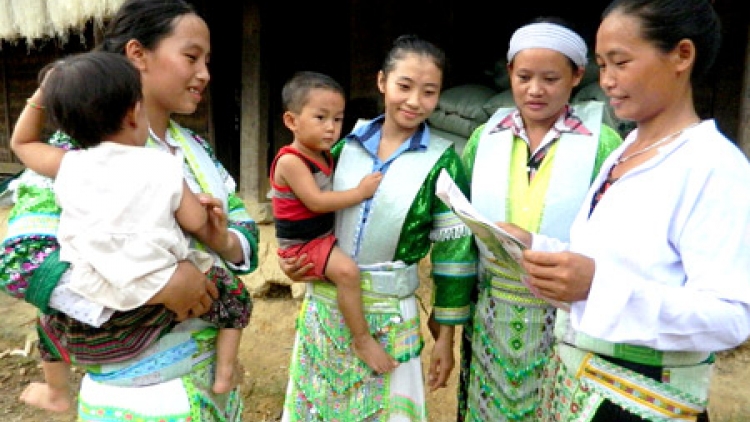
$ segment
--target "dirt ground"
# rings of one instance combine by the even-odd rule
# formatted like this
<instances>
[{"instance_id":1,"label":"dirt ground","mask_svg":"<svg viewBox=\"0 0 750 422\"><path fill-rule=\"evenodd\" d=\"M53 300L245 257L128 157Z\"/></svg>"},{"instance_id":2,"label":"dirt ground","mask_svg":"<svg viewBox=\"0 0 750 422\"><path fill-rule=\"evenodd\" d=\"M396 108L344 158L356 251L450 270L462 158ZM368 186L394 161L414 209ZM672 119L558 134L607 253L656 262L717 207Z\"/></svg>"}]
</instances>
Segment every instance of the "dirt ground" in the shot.
<instances>
[{"instance_id":1,"label":"dirt ground","mask_svg":"<svg viewBox=\"0 0 750 422\"><path fill-rule=\"evenodd\" d=\"M240 359L246 370L245 380L241 388L244 396L245 409L243 420L249 422L270 422L280 420L286 382L287 371L294 335L294 321L300 302L292 297L288 287L275 285L261 297L255 299L255 305L250 324L244 333L240 353ZM18 401L19 394L28 382L42 380L34 345L33 325L34 309L27 304L0 293L0 317L4 321L0 329L0 422L75 422L75 413L53 414L27 407ZM720 353L712 385L710 413L712 422L750 422L750 353L750 342L736 350ZM457 371L455 369L447 388L428 395L428 406L431 422L455 422L455 398ZM0 238L4 238L7 210L0 208ZM429 298L430 285L426 283L419 293L422 298ZM432 344L427 334L425 356L429 355ZM77 372L71 382L77 383L81 375ZM261 229L268 234L268 226Z\"/></svg>"},{"instance_id":2,"label":"dirt ground","mask_svg":"<svg viewBox=\"0 0 750 422\"><path fill-rule=\"evenodd\" d=\"M246 370L244 383L241 388L244 398L244 422L266 422L279 421L285 392L287 372L294 336L294 322L301 300L293 298L288 286L272 285L262 297L255 298L253 312L249 326L244 331L239 358ZM75 413L53 414L28 407L18 401L19 394L30 381L41 381L42 377L33 341L35 337L33 328L34 308L28 304L0 293L0 317L4 323L0 327L0 422L75 422ZM455 395L457 370L453 373L447 388L429 394L428 401L431 415L430 420L437 422L454 422L456 400ZM7 210L0 208L0 239L5 237ZM261 225L261 240L273 235L271 226ZM429 298L429 285L425 285L418 294L424 298ZM431 352L432 342L427 334L425 353ZM78 371L72 380L77 385L81 375ZM22 355L28 350L29 356Z\"/></svg>"},{"instance_id":3,"label":"dirt ground","mask_svg":"<svg viewBox=\"0 0 750 422\"><path fill-rule=\"evenodd\" d=\"M293 342L294 317L300 301L291 298L287 288L273 288L265 297L256 299L252 322L244 334L239 358L247 371L242 389L245 404L244 421L267 422L280 420L289 358ZM37 364L37 355L33 353L28 357L15 354L24 349L28 332L31 336L34 311L29 305L1 294L0 299L0 313L4 322L0 332L0 420L6 422L75 422L75 413L55 415L29 408L18 401L18 397L24 386L30 381L38 381L43 378ZM455 373L448 388L429 395L431 421L447 422L454 421L455 401L453 394L455 385ZM77 383L79 375L72 380Z\"/></svg>"}]
</instances>

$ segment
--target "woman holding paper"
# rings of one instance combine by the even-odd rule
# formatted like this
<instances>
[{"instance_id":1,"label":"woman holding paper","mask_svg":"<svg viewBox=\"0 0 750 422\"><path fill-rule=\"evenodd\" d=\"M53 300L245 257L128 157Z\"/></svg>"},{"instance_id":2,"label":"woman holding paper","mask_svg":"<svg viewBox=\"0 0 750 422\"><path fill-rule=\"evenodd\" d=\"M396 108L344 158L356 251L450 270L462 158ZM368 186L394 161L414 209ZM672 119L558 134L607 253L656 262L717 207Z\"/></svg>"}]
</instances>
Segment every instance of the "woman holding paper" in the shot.
<instances>
[{"instance_id":1,"label":"woman holding paper","mask_svg":"<svg viewBox=\"0 0 750 422\"><path fill-rule=\"evenodd\" d=\"M713 352L737 347L750 336L750 202L750 167L746 156L720 132L713 120L701 120L694 106L693 87L709 70L720 48L720 20L708 0L615 0L605 11L596 37L596 59L601 69L600 82L619 117L637 122L637 127L603 165L571 227L569 245L544 236L517 231L535 249L524 252L523 264L530 276L528 281L547 297L572 303L569 318L558 322L558 338L544 388L541 420L589 422L672 421L706 421Z\"/></svg>"},{"instance_id":2,"label":"woman holding paper","mask_svg":"<svg viewBox=\"0 0 750 422\"><path fill-rule=\"evenodd\" d=\"M464 149L463 159L471 180L471 202L478 212L492 221L512 222L527 230L567 239L569 226L602 162L622 142L617 132L603 124L603 104L598 102L569 105L570 92L581 82L587 60L587 45L580 36L557 19L540 19L517 30L511 37L507 54L509 75L516 108L498 110L487 123L475 130ZM510 262L499 260L477 235L476 240L480 250L479 285L473 321L465 330L459 391L459 421L537 421L542 372L552 345L556 308L546 301L535 296L521 280L520 270Z\"/></svg>"}]
</instances>

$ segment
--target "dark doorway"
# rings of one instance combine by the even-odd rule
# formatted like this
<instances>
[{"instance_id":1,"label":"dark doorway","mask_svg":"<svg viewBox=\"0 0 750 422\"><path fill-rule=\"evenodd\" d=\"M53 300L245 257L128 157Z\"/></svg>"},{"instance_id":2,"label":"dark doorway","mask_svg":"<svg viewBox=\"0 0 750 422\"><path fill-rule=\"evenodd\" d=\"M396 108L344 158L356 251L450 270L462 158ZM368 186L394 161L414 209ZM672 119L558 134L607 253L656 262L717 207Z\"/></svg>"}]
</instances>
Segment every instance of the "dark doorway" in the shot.
<instances>
[{"instance_id":1,"label":"dark doorway","mask_svg":"<svg viewBox=\"0 0 750 422\"><path fill-rule=\"evenodd\" d=\"M349 69L350 65L349 48L349 10L350 2L346 0L334 0L326 3L312 2L293 2L271 1L261 5L261 18L263 22L263 50L268 70L269 84L269 135L268 162L269 166L278 149L292 141L291 135L282 122L281 90L285 82L297 71L306 70L322 72L334 78L346 88L349 84Z\"/></svg>"},{"instance_id":2,"label":"dark doorway","mask_svg":"<svg viewBox=\"0 0 750 422\"><path fill-rule=\"evenodd\" d=\"M242 2L222 2L220 7L207 1L194 1L195 8L206 21L211 31L211 57L209 67L211 74L209 96L200 107L208 107L208 130L217 157L236 181L240 179L240 147L241 88L242 28Z\"/></svg>"}]
</instances>

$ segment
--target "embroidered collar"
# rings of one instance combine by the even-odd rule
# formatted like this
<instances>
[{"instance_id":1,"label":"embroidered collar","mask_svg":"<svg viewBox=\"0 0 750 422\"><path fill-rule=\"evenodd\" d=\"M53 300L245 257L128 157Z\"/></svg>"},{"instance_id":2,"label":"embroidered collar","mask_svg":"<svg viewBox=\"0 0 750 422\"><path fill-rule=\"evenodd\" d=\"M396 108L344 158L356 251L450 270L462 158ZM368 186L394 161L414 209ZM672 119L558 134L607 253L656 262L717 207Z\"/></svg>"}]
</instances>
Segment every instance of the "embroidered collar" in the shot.
<instances>
[{"instance_id":1,"label":"embroidered collar","mask_svg":"<svg viewBox=\"0 0 750 422\"><path fill-rule=\"evenodd\" d=\"M554 139L558 138L563 133L572 133L584 135L592 135L591 131L585 127L582 120L576 115L574 107L566 104L565 110L557 119L550 131L554 132ZM491 134L509 129L513 131L513 134L529 142L520 112L517 108L509 114L487 133Z\"/></svg>"}]
</instances>

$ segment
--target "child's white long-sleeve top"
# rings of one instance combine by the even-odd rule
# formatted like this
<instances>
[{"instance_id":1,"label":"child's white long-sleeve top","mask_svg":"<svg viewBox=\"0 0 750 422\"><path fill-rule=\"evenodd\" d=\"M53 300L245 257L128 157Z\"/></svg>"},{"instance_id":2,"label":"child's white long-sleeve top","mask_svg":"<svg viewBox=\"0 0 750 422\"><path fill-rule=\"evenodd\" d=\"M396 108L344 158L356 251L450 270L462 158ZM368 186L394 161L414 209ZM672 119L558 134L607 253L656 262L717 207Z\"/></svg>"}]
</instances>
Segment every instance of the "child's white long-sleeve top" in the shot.
<instances>
[{"instance_id":1,"label":"child's white long-sleeve top","mask_svg":"<svg viewBox=\"0 0 750 422\"><path fill-rule=\"evenodd\" d=\"M631 133L619 150L615 151L605 163L572 227L569 245L534 234L533 250L560 250L565 248L595 259L595 272L588 299L573 303L570 315L573 328L591 336L611 342L647 346L658 350L715 351L736 347L750 336L750 166L746 156L721 133L712 119L684 132L678 139L661 148L656 156L626 174L610 186L590 215L591 199L608 175L608 170L626 147L636 139L636 133Z\"/></svg>"}]
</instances>

